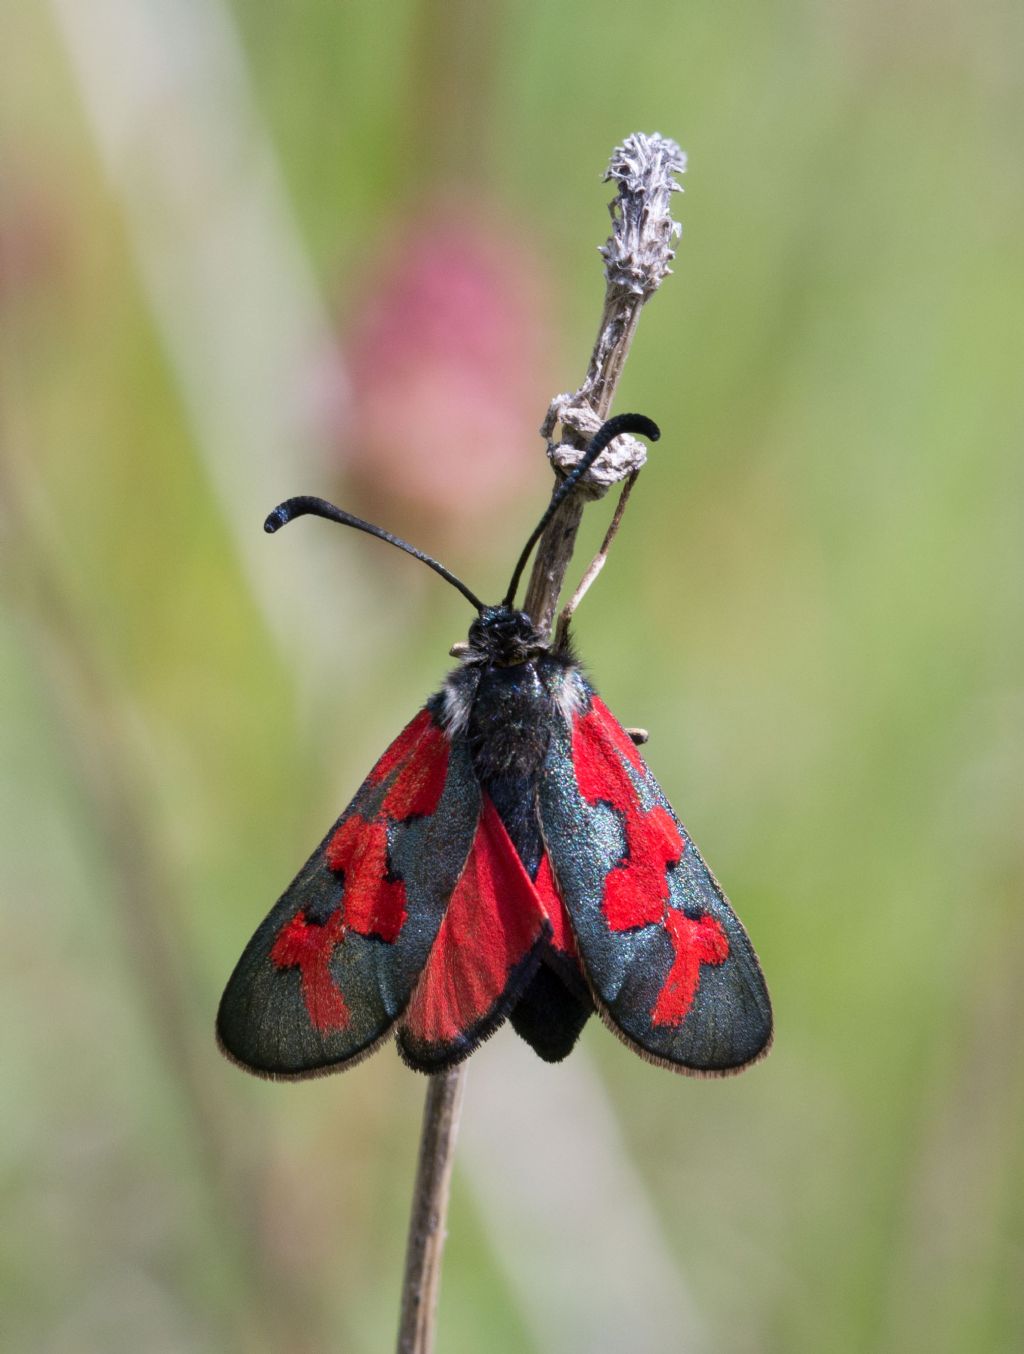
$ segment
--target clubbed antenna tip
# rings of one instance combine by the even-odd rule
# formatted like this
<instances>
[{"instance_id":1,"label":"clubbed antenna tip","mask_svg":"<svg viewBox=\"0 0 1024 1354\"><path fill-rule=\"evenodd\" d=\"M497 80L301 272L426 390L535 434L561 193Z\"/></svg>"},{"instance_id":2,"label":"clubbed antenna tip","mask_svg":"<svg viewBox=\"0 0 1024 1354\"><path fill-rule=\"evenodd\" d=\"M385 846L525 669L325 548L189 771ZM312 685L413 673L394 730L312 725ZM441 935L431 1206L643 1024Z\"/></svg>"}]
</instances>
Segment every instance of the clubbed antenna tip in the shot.
<instances>
[{"instance_id":1,"label":"clubbed antenna tip","mask_svg":"<svg viewBox=\"0 0 1024 1354\"><path fill-rule=\"evenodd\" d=\"M485 604L456 576L438 561L391 533L348 512L321 498L303 495L291 498L277 505L267 516L264 522L264 530L271 535L291 521L305 515L317 516L362 531L404 551L424 563L456 588L479 613Z\"/></svg>"}]
</instances>

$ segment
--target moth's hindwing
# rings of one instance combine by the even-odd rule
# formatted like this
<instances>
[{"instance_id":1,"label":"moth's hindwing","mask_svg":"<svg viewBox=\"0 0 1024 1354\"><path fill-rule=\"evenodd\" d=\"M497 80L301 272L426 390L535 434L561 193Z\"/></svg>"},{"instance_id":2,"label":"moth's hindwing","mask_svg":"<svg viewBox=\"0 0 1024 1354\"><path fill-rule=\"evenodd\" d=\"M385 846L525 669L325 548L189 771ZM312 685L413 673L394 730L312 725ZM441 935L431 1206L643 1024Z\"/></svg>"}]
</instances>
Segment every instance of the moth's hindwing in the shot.
<instances>
[{"instance_id":1,"label":"moth's hindwing","mask_svg":"<svg viewBox=\"0 0 1024 1354\"><path fill-rule=\"evenodd\" d=\"M227 1055L251 1070L269 1077L306 1077L352 1061L371 1051L401 1017L426 961L450 898L466 862L480 815L480 793L464 742L450 743L427 708L416 716L378 762L356 796L256 932L237 965L222 998L217 1021L218 1038Z\"/></svg>"},{"instance_id":2,"label":"moth's hindwing","mask_svg":"<svg viewBox=\"0 0 1024 1354\"><path fill-rule=\"evenodd\" d=\"M480 820L465 867L456 886L430 956L398 1028L397 1045L404 1060L418 1071L437 1072L464 1059L503 1022L536 971L540 950L553 931L546 909L529 877L490 798L484 792Z\"/></svg>"},{"instance_id":3,"label":"moth's hindwing","mask_svg":"<svg viewBox=\"0 0 1024 1354\"><path fill-rule=\"evenodd\" d=\"M575 677L585 692L579 709L554 731L541 783L540 816L546 848L574 930L582 965L600 1011L614 1030L644 1056L686 1072L710 1075L734 1072L763 1055L772 1040L771 1002L756 956L743 927L626 732L581 677Z\"/></svg>"}]
</instances>

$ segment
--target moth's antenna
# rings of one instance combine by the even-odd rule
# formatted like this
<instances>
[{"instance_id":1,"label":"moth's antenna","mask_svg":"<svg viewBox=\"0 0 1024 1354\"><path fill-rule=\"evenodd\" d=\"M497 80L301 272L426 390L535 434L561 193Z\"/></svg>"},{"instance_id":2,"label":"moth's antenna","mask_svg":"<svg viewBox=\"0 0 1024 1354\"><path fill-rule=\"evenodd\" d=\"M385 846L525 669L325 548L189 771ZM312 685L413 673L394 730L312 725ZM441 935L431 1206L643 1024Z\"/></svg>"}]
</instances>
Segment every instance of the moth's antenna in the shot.
<instances>
[{"instance_id":1,"label":"moth's antenna","mask_svg":"<svg viewBox=\"0 0 1024 1354\"><path fill-rule=\"evenodd\" d=\"M315 515L363 531L399 548L426 564L461 592L479 613L485 606L464 583L439 562L396 536L379 527L345 511L325 500L311 496L297 496L284 501L273 509L264 521L264 528L267 533L273 534L289 522L303 515Z\"/></svg>"},{"instance_id":2,"label":"moth's antenna","mask_svg":"<svg viewBox=\"0 0 1024 1354\"><path fill-rule=\"evenodd\" d=\"M630 432L641 434L653 442L660 438L660 429L652 420L643 415L625 413L604 422L585 449L581 459L573 470L556 488L547 509L526 543L514 571L503 605L511 608L528 557L557 509L609 443L620 434Z\"/></svg>"}]
</instances>

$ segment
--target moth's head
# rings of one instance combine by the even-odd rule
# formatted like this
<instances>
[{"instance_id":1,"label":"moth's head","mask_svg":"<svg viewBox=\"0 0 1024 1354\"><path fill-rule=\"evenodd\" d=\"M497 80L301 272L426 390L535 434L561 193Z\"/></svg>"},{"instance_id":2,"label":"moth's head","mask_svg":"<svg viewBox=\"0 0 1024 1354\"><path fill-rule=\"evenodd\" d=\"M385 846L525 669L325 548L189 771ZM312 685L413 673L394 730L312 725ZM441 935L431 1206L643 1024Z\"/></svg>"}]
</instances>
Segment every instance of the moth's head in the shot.
<instances>
[{"instance_id":1,"label":"moth's head","mask_svg":"<svg viewBox=\"0 0 1024 1354\"><path fill-rule=\"evenodd\" d=\"M486 663L497 666L512 666L523 663L547 650L549 646L545 636L537 630L528 614L505 605L483 607L468 632L468 642L464 649L459 646L465 661Z\"/></svg>"}]
</instances>

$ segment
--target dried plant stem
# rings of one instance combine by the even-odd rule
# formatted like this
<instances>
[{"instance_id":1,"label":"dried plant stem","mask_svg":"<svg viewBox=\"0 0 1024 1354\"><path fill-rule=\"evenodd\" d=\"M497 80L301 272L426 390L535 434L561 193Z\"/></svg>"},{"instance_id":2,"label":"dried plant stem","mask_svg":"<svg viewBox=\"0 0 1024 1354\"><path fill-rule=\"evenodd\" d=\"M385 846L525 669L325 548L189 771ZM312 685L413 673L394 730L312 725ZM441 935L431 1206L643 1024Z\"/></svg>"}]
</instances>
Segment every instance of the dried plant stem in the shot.
<instances>
[{"instance_id":1,"label":"dried plant stem","mask_svg":"<svg viewBox=\"0 0 1024 1354\"><path fill-rule=\"evenodd\" d=\"M599 550L592 560L571 598L559 615L556 631L556 647L562 647L567 639L570 621L577 608L603 568L612 542L618 530L633 487L639 472L634 471L626 480L621 491L614 513Z\"/></svg>"},{"instance_id":2,"label":"dried plant stem","mask_svg":"<svg viewBox=\"0 0 1024 1354\"><path fill-rule=\"evenodd\" d=\"M685 157L674 141L636 133L614 151L605 178L619 183L619 193L610 207L614 232L602 249L607 288L600 326L584 382L574 394L559 396L553 402L540 432L549 439L557 423L563 428L563 443L548 447L554 466L564 471L572 467L572 450L578 451L607 416L644 305L670 270L671 242L680 231L668 212L670 194L679 189L673 177L685 169ZM408 1240L397 1354L432 1354L449 1190L466 1064L429 1078ZM575 492L560 506L540 540L523 606L541 629L550 629L572 553L585 501L585 493ZM586 587L598 573L645 454L641 443L620 436L584 478L593 496L620 480L628 480L601 553L587 571Z\"/></svg>"},{"instance_id":3,"label":"dried plant stem","mask_svg":"<svg viewBox=\"0 0 1024 1354\"><path fill-rule=\"evenodd\" d=\"M619 378L635 334L643 301L634 297L623 306L617 303L609 286L598 334L585 381L575 397L560 397L553 402L541 431L548 437L557 423L568 417L570 408L584 391L593 419L579 430L564 422L565 443L582 451L590 435L608 415ZM573 551L586 500L582 493L573 493L559 508L539 542L524 605L525 609L543 630L550 626Z\"/></svg>"},{"instance_id":4,"label":"dried plant stem","mask_svg":"<svg viewBox=\"0 0 1024 1354\"><path fill-rule=\"evenodd\" d=\"M445 1221L454 1157L454 1148L464 1090L466 1065L462 1064L452 1070L431 1076L427 1088L408 1241L397 1354L423 1354L433 1348L433 1332L445 1236Z\"/></svg>"},{"instance_id":5,"label":"dried plant stem","mask_svg":"<svg viewBox=\"0 0 1024 1354\"><path fill-rule=\"evenodd\" d=\"M585 379L574 394L555 397L540 432L549 439L558 423L562 429L562 444L549 445L549 454L557 470L569 471L589 437L609 414L615 391L639 323L641 310L668 274L674 253L671 246L681 229L669 213L672 192L682 191L674 177L685 170L686 158L676 143L658 135L635 133L614 150L604 179L619 183L618 195L609 207L613 223L612 235L600 251L605 260L606 293L598 332ZM540 542L524 606L541 629L550 629L582 515L585 496L575 492L557 511ZM616 482L635 474L645 462L644 447L631 439L619 438L584 479L596 497Z\"/></svg>"}]
</instances>

